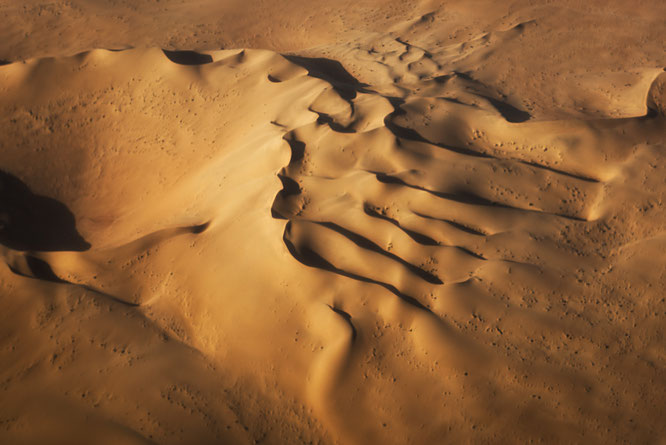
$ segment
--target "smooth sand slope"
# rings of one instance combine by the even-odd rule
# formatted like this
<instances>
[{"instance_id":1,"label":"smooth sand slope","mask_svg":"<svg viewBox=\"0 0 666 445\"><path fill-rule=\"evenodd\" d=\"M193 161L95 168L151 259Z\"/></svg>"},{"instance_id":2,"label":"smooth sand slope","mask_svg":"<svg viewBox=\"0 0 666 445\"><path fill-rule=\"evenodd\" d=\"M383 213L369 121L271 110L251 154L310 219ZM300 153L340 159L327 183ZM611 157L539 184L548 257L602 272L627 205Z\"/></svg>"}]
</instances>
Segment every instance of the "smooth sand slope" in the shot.
<instances>
[{"instance_id":1,"label":"smooth sand slope","mask_svg":"<svg viewBox=\"0 0 666 445\"><path fill-rule=\"evenodd\" d=\"M666 409L666 210L666 59L663 42L666 7L660 2L557 2L362 2L307 5L299 2L93 1L0 3L6 22L0 38L0 241L0 442L11 444L253 444L666 443L663 413Z\"/></svg>"}]
</instances>

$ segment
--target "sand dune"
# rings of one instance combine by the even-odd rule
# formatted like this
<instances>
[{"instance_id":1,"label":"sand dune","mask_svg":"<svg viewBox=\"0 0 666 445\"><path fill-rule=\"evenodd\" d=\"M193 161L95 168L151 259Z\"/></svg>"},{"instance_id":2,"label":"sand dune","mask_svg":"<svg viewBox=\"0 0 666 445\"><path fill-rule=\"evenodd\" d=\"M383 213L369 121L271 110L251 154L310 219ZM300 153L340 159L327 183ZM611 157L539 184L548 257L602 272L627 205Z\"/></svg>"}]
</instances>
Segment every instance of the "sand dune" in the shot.
<instances>
[{"instance_id":1,"label":"sand dune","mask_svg":"<svg viewBox=\"0 0 666 445\"><path fill-rule=\"evenodd\" d=\"M343 2L310 6L296 2L44 2L33 0L21 7L0 1L8 18L0 65L0 305L0 443L342 443L664 443L666 430L660 417L666 406L665 290L666 60L660 40L665 10L661 2L605 3L602 9L572 3L422 2Z\"/></svg>"}]
</instances>

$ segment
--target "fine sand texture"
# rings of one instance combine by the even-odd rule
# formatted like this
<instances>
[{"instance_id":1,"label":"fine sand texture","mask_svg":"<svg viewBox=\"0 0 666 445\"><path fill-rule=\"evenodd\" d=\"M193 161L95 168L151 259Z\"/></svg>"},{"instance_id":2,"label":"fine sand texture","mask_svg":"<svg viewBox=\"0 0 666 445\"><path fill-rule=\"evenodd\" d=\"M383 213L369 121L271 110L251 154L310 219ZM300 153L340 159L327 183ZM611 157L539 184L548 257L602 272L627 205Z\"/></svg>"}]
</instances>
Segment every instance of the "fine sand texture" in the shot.
<instances>
[{"instance_id":1,"label":"fine sand texture","mask_svg":"<svg viewBox=\"0 0 666 445\"><path fill-rule=\"evenodd\" d=\"M343 0L335 1L273 0L0 0L0 321L0 443L5 444L627 444L666 444L666 4L660 0L510 0Z\"/></svg>"}]
</instances>

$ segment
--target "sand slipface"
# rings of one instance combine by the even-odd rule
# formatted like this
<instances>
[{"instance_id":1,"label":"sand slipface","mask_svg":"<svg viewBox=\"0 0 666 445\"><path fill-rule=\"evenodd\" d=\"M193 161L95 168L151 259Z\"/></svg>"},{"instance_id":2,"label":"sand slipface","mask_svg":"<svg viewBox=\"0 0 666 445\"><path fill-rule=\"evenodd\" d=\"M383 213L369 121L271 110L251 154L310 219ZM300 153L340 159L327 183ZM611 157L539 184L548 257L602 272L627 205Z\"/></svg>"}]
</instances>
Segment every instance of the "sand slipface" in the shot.
<instances>
[{"instance_id":1,"label":"sand slipface","mask_svg":"<svg viewBox=\"0 0 666 445\"><path fill-rule=\"evenodd\" d=\"M666 255L666 87L663 2L545 2L369 1L308 5L298 2L192 2L0 1L6 23L0 34L0 438L1 444L288 443L353 444L564 443L664 443L666 399Z\"/></svg>"}]
</instances>

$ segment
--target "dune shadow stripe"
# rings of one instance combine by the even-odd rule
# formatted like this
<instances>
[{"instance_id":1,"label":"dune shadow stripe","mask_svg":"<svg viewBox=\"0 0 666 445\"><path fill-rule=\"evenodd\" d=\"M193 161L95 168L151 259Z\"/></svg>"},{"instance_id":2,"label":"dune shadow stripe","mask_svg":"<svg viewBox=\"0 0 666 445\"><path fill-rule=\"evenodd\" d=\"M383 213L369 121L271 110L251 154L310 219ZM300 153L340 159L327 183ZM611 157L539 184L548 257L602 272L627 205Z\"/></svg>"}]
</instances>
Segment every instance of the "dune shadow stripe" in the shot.
<instances>
[{"instance_id":1,"label":"dune shadow stripe","mask_svg":"<svg viewBox=\"0 0 666 445\"><path fill-rule=\"evenodd\" d=\"M432 274L408 262L396 255L383 249L372 241L358 234L331 222L316 222L312 221L316 224L338 233L345 237L358 246L364 249L374 252L399 263L411 272L430 284L443 284L439 278Z\"/></svg>"},{"instance_id":2,"label":"dune shadow stripe","mask_svg":"<svg viewBox=\"0 0 666 445\"><path fill-rule=\"evenodd\" d=\"M402 300L411 305L432 314L431 310L412 297L399 291L396 287L391 284L369 278L343 270L336 267L307 246L302 246L299 250L289 238L290 230L290 224L289 222L283 236L283 240L288 250L294 258L306 266L320 269L334 273L338 275L362 282L379 285L395 295Z\"/></svg>"},{"instance_id":3,"label":"dune shadow stripe","mask_svg":"<svg viewBox=\"0 0 666 445\"><path fill-rule=\"evenodd\" d=\"M55 199L35 194L20 180L11 174L0 171L0 243L12 249L19 250L44 251L82 251L90 249L90 244L78 233L74 215L65 205Z\"/></svg>"},{"instance_id":4,"label":"dune shadow stripe","mask_svg":"<svg viewBox=\"0 0 666 445\"><path fill-rule=\"evenodd\" d=\"M308 70L310 76L324 80L332 85L341 97L348 101L350 101L356 97L358 91L362 92L370 85L359 82L354 76L349 73L339 61L325 58L312 58L285 54L282 56L291 62Z\"/></svg>"},{"instance_id":5,"label":"dune shadow stripe","mask_svg":"<svg viewBox=\"0 0 666 445\"><path fill-rule=\"evenodd\" d=\"M347 323L351 330L351 338L352 342L356 340L357 335L357 331L352 321L352 318L350 314L336 307L329 305L327 305L331 310L343 318L343 320Z\"/></svg>"},{"instance_id":6,"label":"dune shadow stripe","mask_svg":"<svg viewBox=\"0 0 666 445\"><path fill-rule=\"evenodd\" d=\"M531 114L508 103L485 94L481 94L479 90L491 90L488 86L473 77L468 73L456 71L451 77L457 77L463 79L471 84L473 90L476 95L487 100L501 115L507 122L514 123L519 123L524 122L532 118Z\"/></svg>"},{"instance_id":7,"label":"dune shadow stripe","mask_svg":"<svg viewBox=\"0 0 666 445\"><path fill-rule=\"evenodd\" d=\"M211 55L198 53L194 51L176 51L162 50L167 58L174 63L181 65L201 65L211 63L214 61Z\"/></svg>"},{"instance_id":8,"label":"dune shadow stripe","mask_svg":"<svg viewBox=\"0 0 666 445\"><path fill-rule=\"evenodd\" d=\"M380 213L375 210L369 205L366 203L364 206L364 211L368 216L386 221L393 225L402 231L406 234L416 242L423 245L428 246L436 246L440 244L437 241L427 236L409 229L402 227L398 221Z\"/></svg>"}]
</instances>

